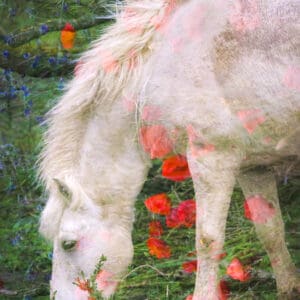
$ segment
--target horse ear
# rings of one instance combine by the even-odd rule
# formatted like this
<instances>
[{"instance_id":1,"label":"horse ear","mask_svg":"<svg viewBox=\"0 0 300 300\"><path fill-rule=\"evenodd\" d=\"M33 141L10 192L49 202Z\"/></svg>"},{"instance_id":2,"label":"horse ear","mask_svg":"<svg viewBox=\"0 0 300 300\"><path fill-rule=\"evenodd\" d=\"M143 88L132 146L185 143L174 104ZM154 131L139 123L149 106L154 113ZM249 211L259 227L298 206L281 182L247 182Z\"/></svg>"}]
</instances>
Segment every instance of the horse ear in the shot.
<instances>
[{"instance_id":1,"label":"horse ear","mask_svg":"<svg viewBox=\"0 0 300 300\"><path fill-rule=\"evenodd\" d=\"M63 182L56 178L53 178L53 180L55 183L57 187L59 192L62 196L66 205L69 205L71 201L72 197L72 194L69 188Z\"/></svg>"}]
</instances>

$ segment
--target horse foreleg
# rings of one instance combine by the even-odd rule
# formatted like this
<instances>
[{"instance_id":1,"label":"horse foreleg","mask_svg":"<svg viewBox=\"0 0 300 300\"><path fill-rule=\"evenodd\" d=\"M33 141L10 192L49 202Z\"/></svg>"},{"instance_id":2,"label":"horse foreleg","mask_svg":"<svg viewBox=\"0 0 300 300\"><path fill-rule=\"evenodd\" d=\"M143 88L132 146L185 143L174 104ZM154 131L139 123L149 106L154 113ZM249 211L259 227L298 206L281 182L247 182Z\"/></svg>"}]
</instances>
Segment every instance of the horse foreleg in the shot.
<instances>
[{"instance_id":1,"label":"horse foreleg","mask_svg":"<svg viewBox=\"0 0 300 300\"><path fill-rule=\"evenodd\" d=\"M239 166L239 160L237 155L226 153L221 153L214 151L202 157L198 158L190 154L188 155L189 165L193 180L196 197L197 206L196 211L197 215L196 220L196 247L198 264L194 294L193 300L219 300L219 295L218 289L219 284L218 275L219 258L223 248L227 215L230 204L231 196L235 181L236 173Z\"/></svg>"},{"instance_id":2,"label":"horse foreleg","mask_svg":"<svg viewBox=\"0 0 300 300\"><path fill-rule=\"evenodd\" d=\"M275 215L263 222L254 222L255 227L257 234L263 245L270 259L276 280L277 287L279 294L284 299L296 299L294 293L300 293L300 279L297 275L296 268L292 261L285 242L284 224L282 218L279 203L275 178L272 173L263 169L256 169L244 173L239 176L238 181L246 198L256 195L265 199L275 208ZM254 207L251 209L258 209L258 207ZM257 213L253 211L252 213Z\"/></svg>"}]
</instances>

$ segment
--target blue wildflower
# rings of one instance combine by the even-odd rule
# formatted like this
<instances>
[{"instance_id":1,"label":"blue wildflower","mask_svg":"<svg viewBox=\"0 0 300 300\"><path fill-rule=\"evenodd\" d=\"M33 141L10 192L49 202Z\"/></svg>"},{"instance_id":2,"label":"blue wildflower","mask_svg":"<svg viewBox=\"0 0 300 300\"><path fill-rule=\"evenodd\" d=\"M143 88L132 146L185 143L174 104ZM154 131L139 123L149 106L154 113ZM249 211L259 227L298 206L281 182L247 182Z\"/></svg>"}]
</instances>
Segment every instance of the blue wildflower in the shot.
<instances>
[{"instance_id":1,"label":"blue wildflower","mask_svg":"<svg viewBox=\"0 0 300 300\"><path fill-rule=\"evenodd\" d=\"M34 60L32 64L32 67L35 68L38 66L40 60L40 56L35 56Z\"/></svg>"},{"instance_id":2,"label":"blue wildflower","mask_svg":"<svg viewBox=\"0 0 300 300\"><path fill-rule=\"evenodd\" d=\"M25 117L29 117L31 113L31 108L30 107L26 107L24 111L24 113Z\"/></svg>"},{"instance_id":3,"label":"blue wildflower","mask_svg":"<svg viewBox=\"0 0 300 300\"><path fill-rule=\"evenodd\" d=\"M4 69L4 72L3 72L5 76L10 76L11 72L11 69Z\"/></svg>"},{"instance_id":4,"label":"blue wildflower","mask_svg":"<svg viewBox=\"0 0 300 300\"><path fill-rule=\"evenodd\" d=\"M4 50L2 53L5 58L8 59L9 57L9 51L8 50Z\"/></svg>"},{"instance_id":5,"label":"blue wildflower","mask_svg":"<svg viewBox=\"0 0 300 300\"><path fill-rule=\"evenodd\" d=\"M0 161L0 170L3 170L4 168L4 163L3 165L2 161Z\"/></svg>"},{"instance_id":6,"label":"blue wildflower","mask_svg":"<svg viewBox=\"0 0 300 300\"><path fill-rule=\"evenodd\" d=\"M9 93L10 98L15 98L17 96L16 89L15 87L11 87Z\"/></svg>"},{"instance_id":7,"label":"blue wildflower","mask_svg":"<svg viewBox=\"0 0 300 300\"><path fill-rule=\"evenodd\" d=\"M44 24L41 25L39 31L40 29L40 33L45 34L49 31L49 29L48 25Z\"/></svg>"},{"instance_id":8,"label":"blue wildflower","mask_svg":"<svg viewBox=\"0 0 300 300\"><path fill-rule=\"evenodd\" d=\"M48 255L48 257L51 261L53 257L53 252L49 252Z\"/></svg>"},{"instance_id":9,"label":"blue wildflower","mask_svg":"<svg viewBox=\"0 0 300 300\"><path fill-rule=\"evenodd\" d=\"M67 11L68 9L68 5L69 4L65 3L63 5L63 11Z\"/></svg>"},{"instance_id":10,"label":"blue wildflower","mask_svg":"<svg viewBox=\"0 0 300 300\"><path fill-rule=\"evenodd\" d=\"M22 84L21 89L23 92L25 97L28 97L30 93L29 94L29 90L27 86L23 85Z\"/></svg>"},{"instance_id":11,"label":"blue wildflower","mask_svg":"<svg viewBox=\"0 0 300 300\"><path fill-rule=\"evenodd\" d=\"M56 58L54 57L49 57L48 62L50 63L48 64L54 65L56 62Z\"/></svg>"},{"instance_id":12,"label":"blue wildflower","mask_svg":"<svg viewBox=\"0 0 300 300\"><path fill-rule=\"evenodd\" d=\"M17 246L20 242L21 241L21 237L20 234L18 234L13 238L11 239L11 243L13 246Z\"/></svg>"},{"instance_id":13,"label":"blue wildflower","mask_svg":"<svg viewBox=\"0 0 300 300\"><path fill-rule=\"evenodd\" d=\"M67 56L63 56L59 58L59 62L60 64L64 64L68 62L68 57Z\"/></svg>"},{"instance_id":14,"label":"blue wildflower","mask_svg":"<svg viewBox=\"0 0 300 300\"><path fill-rule=\"evenodd\" d=\"M36 116L36 118L35 118L38 124L43 125L45 124L43 124L44 120L43 116Z\"/></svg>"},{"instance_id":15,"label":"blue wildflower","mask_svg":"<svg viewBox=\"0 0 300 300\"><path fill-rule=\"evenodd\" d=\"M24 53L23 56L25 60L26 58L26 60L30 57L30 53Z\"/></svg>"},{"instance_id":16,"label":"blue wildflower","mask_svg":"<svg viewBox=\"0 0 300 300\"><path fill-rule=\"evenodd\" d=\"M6 44L11 44L13 41L13 37L10 35L6 35L5 37L4 35L4 40Z\"/></svg>"}]
</instances>

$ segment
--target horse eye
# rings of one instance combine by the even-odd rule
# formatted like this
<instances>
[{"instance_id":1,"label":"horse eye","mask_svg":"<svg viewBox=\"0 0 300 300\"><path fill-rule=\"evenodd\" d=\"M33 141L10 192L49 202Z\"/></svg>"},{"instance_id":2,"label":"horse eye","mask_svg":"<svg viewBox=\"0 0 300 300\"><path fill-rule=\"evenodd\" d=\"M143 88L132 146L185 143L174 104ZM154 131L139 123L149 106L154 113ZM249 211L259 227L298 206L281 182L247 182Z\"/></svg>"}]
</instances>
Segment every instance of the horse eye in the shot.
<instances>
[{"instance_id":1,"label":"horse eye","mask_svg":"<svg viewBox=\"0 0 300 300\"><path fill-rule=\"evenodd\" d=\"M54 181L57 183L58 189L62 196L63 196L67 199L71 199L71 193L67 187L58 180L59 179L54 178Z\"/></svg>"},{"instance_id":2,"label":"horse eye","mask_svg":"<svg viewBox=\"0 0 300 300\"><path fill-rule=\"evenodd\" d=\"M73 250L77 243L77 241L73 240L69 240L71 241L63 241L62 243L62 247L65 251L69 251Z\"/></svg>"}]
</instances>

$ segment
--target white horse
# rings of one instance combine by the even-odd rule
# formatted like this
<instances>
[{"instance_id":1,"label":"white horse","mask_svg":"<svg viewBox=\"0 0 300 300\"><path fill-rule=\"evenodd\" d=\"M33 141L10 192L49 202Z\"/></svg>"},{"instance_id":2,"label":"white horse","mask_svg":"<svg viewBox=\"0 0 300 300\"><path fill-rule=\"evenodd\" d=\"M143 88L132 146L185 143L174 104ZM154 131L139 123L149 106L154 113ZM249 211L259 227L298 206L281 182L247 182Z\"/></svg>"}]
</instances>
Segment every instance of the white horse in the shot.
<instances>
[{"instance_id":1,"label":"white horse","mask_svg":"<svg viewBox=\"0 0 300 300\"><path fill-rule=\"evenodd\" d=\"M227 214L233 188L237 179L247 199L261 199L273 209L273 214L255 222L256 231L268 254L273 268L279 294L287 300L295 289L300 293L300 282L285 243L283 226L274 177L270 166L283 161L293 162L298 159L299 151L300 81L300 5L298 0L235 0L227 1L193 0L189 1L157 0L129 1L118 16L116 21L80 60L75 77L68 85L66 93L49 114L49 126L45 138L45 146L40 161L40 174L49 192L49 199L42 214L40 230L54 245L53 268L51 290L56 299L88 299L87 292L72 284L82 271L87 276L91 275L101 255L107 257L98 280L98 288L106 298L114 293L118 280L126 270L133 256L131 234L134 217L134 202L145 180L150 165L151 145L144 152L140 143L140 128L158 125L166 130L166 135L156 136L156 143L164 143L166 138L174 147L173 151L187 155L196 194L197 209L196 232L196 245L198 264L193 300L218 300L218 261L215 257L222 252ZM252 215L260 215L255 206L249 205Z\"/></svg>"}]
</instances>

